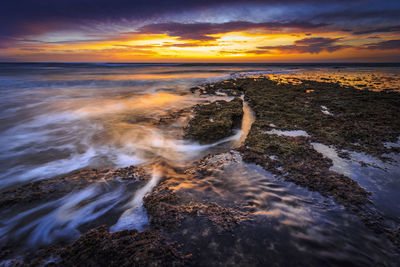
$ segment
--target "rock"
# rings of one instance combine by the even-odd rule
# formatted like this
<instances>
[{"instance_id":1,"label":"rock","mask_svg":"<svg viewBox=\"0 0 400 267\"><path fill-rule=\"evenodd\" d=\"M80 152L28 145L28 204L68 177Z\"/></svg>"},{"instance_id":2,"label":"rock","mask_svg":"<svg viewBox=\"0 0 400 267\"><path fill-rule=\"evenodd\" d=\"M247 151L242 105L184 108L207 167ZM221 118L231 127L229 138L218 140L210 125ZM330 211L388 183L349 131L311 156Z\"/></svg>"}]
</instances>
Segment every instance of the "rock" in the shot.
<instances>
[{"instance_id":1,"label":"rock","mask_svg":"<svg viewBox=\"0 0 400 267\"><path fill-rule=\"evenodd\" d=\"M233 129L240 126L243 115L243 101L237 97L235 99L229 102L225 101L216 101L212 103L204 105L196 105L194 108L194 118L190 120L187 126L184 130L184 136L186 139L190 139L198 141L203 144L208 143L212 143L229 136L233 135Z\"/></svg>"},{"instance_id":2,"label":"rock","mask_svg":"<svg viewBox=\"0 0 400 267\"><path fill-rule=\"evenodd\" d=\"M17 187L6 190L0 193L0 208L5 208L15 204L23 204L30 203L34 201L41 201L59 198L75 190L78 190L84 188L93 183L112 180L116 179L142 181L144 182L150 179L150 175L141 167L130 166L125 168L113 169L98 169L78 170L66 175L54 178L31 182Z\"/></svg>"},{"instance_id":3,"label":"rock","mask_svg":"<svg viewBox=\"0 0 400 267\"><path fill-rule=\"evenodd\" d=\"M144 198L144 205L150 217L150 223L153 228L158 229L167 230L169 231L178 228L183 220L189 216L194 217L204 216L216 226L224 230L232 230L233 227L242 221L248 219L249 213L235 209L223 207L215 203L204 203L196 202L186 203L167 187L162 185Z\"/></svg>"},{"instance_id":4,"label":"rock","mask_svg":"<svg viewBox=\"0 0 400 267\"><path fill-rule=\"evenodd\" d=\"M307 188L312 191L317 191L326 196L333 196L336 201L346 206L361 205L368 203L368 198L370 194L355 181L348 177L330 170L332 164L331 160L326 158L321 154L314 150L307 142L305 138L298 137L296 138L265 134L255 126L253 131L251 131L246 141L246 148L242 148L243 156L243 160L257 163L273 173L281 175L283 173L276 167L282 167L285 172L284 179ZM267 155L275 155L277 159L272 159Z\"/></svg>"},{"instance_id":5,"label":"rock","mask_svg":"<svg viewBox=\"0 0 400 267\"><path fill-rule=\"evenodd\" d=\"M243 146L237 150L241 152L243 160L257 164L288 181L304 187L312 191L316 191L327 197L333 197L336 202L341 204L359 217L366 226L377 233L386 235L395 245L400 246L399 230L393 230L371 203L370 193L349 177L330 170L333 162L315 150L310 142L316 142L335 147L337 151L352 151L363 152L387 161L385 154L392 153L398 153L398 148L385 146L385 142L396 142L400 133L400 121L398 117L400 110L400 96L399 92L385 91L377 92L366 90L359 90L351 86L343 86L338 83L328 82L322 82L298 79L294 82L285 83L265 78L254 79L250 78L240 78L234 82L238 93L244 94L244 98L255 113L256 120L253 124ZM271 133L272 129L286 131L302 129L308 133L307 137L281 136ZM212 93L216 93L225 84L221 82L213 85L214 90L207 90ZM327 106L334 116L326 116L321 110L321 106ZM339 157L348 158L348 153L339 153Z\"/></svg>"},{"instance_id":6,"label":"rock","mask_svg":"<svg viewBox=\"0 0 400 267\"><path fill-rule=\"evenodd\" d=\"M100 226L86 233L73 243L63 248L57 248L45 249L32 256L27 256L24 260L25 264L20 265L25 266L107 266L183 266L187 260L175 247L175 244L168 243L165 239L156 232L147 230L142 232L135 230L128 230L112 233L109 232L106 226Z\"/></svg>"},{"instance_id":7,"label":"rock","mask_svg":"<svg viewBox=\"0 0 400 267\"><path fill-rule=\"evenodd\" d=\"M291 130L300 129L305 131L312 136L312 141L334 146L339 150L345 150L361 152L377 157L383 160L388 159L381 155L397 151L393 148L385 147L385 142L396 142L400 134L400 122L399 118L400 108L400 94L396 92L378 92L366 90L359 90L353 87L344 87L337 83L306 80L298 80L297 84L281 83L265 78L255 80L248 78L236 80L236 82L245 95L245 99L256 114L257 121L262 129L267 131L271 130L270 124L274 124L278 130ZM327 116L321 112L321 106L326 106L334 116ZM312 88L313 93L305 93Z\"/></svg>"}]
</instances>

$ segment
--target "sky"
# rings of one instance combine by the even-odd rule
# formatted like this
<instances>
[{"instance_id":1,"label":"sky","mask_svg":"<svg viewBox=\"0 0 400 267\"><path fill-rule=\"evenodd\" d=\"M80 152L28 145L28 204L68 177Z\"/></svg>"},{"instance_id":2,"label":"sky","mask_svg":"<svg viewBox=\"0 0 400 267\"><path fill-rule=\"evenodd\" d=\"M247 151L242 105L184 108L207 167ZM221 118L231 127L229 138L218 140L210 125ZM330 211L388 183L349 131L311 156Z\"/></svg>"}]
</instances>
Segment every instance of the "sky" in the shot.
<instances>
[{"instance_id":1,"label":"sky","mask_svg":"<svg viewBox=\"0 0 400 267\"><path fill-rule=\"evenodd\" d=\"M248 1L234 0L58 0L1 0L0 5L0 62L198 62L369 62L400 62L400 0L335 0L331 1L313 0L254 0Z\"/></svg>"}]
</instances>

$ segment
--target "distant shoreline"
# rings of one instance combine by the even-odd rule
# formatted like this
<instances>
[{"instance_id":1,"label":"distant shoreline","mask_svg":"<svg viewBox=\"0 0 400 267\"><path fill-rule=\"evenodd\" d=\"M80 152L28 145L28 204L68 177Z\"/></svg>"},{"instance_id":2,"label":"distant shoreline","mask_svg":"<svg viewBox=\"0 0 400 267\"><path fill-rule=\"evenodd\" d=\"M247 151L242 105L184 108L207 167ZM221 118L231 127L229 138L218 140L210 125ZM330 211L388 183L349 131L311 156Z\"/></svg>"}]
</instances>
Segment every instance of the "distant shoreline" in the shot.
<instances>
[{"instance_id":1,"label":"distant shoreline","mask_svg":"<svg viewBox=\"0 0 400 267\"><path fill-rule=\"evenodd\" d=\"M277 66L275 67L283 66L298 67L296 66L319 67L323 66L340 67L400 67L400 62L376 62L378 63L370 62L361 63L357 62L347 62L340 63L336 62L316 63L309 62L305 63L298 63L294 62L286 63L261 63L257 62L253 63L249 62L243 63L200 63L190 62L186 63L162 62L99 62L0 62L0 65L67 65L78 65L109 66L128 66L143 65L150 66L154 65L171 66Z\"/></svg>"}]
</instances>

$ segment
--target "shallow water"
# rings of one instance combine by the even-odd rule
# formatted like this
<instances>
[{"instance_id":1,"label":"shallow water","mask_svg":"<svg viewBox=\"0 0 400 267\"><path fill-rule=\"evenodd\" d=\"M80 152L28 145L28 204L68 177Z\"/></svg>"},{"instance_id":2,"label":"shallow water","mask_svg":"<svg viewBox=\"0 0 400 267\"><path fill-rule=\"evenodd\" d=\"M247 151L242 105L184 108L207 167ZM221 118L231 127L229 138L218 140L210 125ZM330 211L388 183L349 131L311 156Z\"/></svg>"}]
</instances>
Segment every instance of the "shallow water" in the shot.
<instances>
[{"instance_id":1,"label":"shallow water","mask_svg":"<svg viewBox=\"0 0 400 267\"><path fill-rule=\"evenodd\" d=\"M318 143L312 143L314 149L331 159L333 163L332 170L345 175L355 180L368 191L372 192L371 198L372 198L374 204L394 228L400 224L400 197L399 193L400 185L400 159L399 155L389 155L392 161L384 162L378 159L363 153L350 152L350 159L344 159L339 157L335 149L326 145Z\"/></svg>"},{"instance_id":2,"label":"shallow water","mask_svg":"<svg viewBox=\"0 0 400 267\"><path fill-rule=\"evenodd\" d=\"M205 82L208 78L199 78L193 73L190 78L171 76L169 68L164 69L166 74L160 73L160 67L148 67L145 72L139 68L138 74L136 69L116 69L105 75L106 70L94 68L92 70L69 68L61 68L65 71L61 74L59 68L46 70L42 74L42 69L31 70L31 75L21 75L19 68L15 72L15 77L2 77L0 84L1 102L0 106L2 121L0 136L1 140L0 152L1 188L17 183L46 178L86 167L122 167L147 162L159 157L180 161L184 158L191 158L204 148L195 143L186 142L178 138L183 121L178 121L173 125L162 126L154 125L160 118L180 109L189 108L195 104L218 99L214 97L194 97L187 89L200 82ZM200 73L199 77L214 77L215 73ZM9 81L19 82L18 86ZM125 79L125 83L118 79Z\"/></svg>"},{"instance_id":3,"label":"shallow water","mask_svg":"<svg viewBox=\"0 0 400 267\"><path fill-rule=\"evenodd\" d=\"M378 75L387 82L379 84L376 90L389 89L397 90L400 68L386 67L320 67L310 66L226 65L94 64L0 64L0 192L35 180L51 178L85 168L122 167L145 164L157 166L161 161L171 166L190 167L192 161L197 160L208 154L225 152L242 144L255 118L248 106L244 106L245 115L241 128L233 136L210 145L203 145L182 139L182 128L191 116L190 109L193 105L221 99L230 100L227 96L202 96L190 93L190 88L200 84L247 75L265 74L275 77L295 76L324 80L327 76L344 81ZM228 237L204 234L204 240L194 242L207 253L213 250L209 245L224 246L233 242L232 249L210 255L216 264L236 253L242 261L249 255L257 257L265 253L272 259L282 259L282 263L320 264L330 262L365 264L372 260L391 265L392 256L387 244L359 222L358 218L350 214L331 200L288 183L254 165L243 163L238 155L221 154L213 159L223 163L212 168L213 176L197 181L181 175L176 184L176 190L199 201L214 202L230 207L238 205L250 211L255 219L238 230L239 237L232 242ZM0 211L0 244L11 240L20 247L34 247L74 239L90 228L106 223L112 231L135 228L141 230L147 228L148 220L143 204L143 196L154 188L160 179L173 171L167 168L155 168L150 182L106 181L96 182L45 202L39 201ZM363 167L355 160L343 161L325 147L314 147L334 160L333 169L350 176L373 193L373 201L394 223L398 223L400 201L396 190L400 185L398 163L383 168ZM275 129L269 133L293 136L308 136L304 131L289 132ZM193 224L186 222L187 230L193 232ZM205 226L199 233L212 231ZM183 232L179 239L188 240ZM322 112L330 110L321 107Z\"/></svg>"},{"instance_id":4,"label":"shallow water","mask_svg":"<svg viewBox=\"0 0 400 267\"><path fill-rule=\"evenodd\" d=\"M192 242L190 249L199 250L200 255L195 256L202 266L211 261L216 266L236 265L245 266L276 264L278 266L299 265L303 266L338 265L367 266L377 262L390 266L396 266L397 255L388 241L376 236L360 222L359 218L347 211L341 206L334 203L333 199L323 197L318 193L309 191L303 188L287 182L256 165L243 163L238 153L226 153L209 158L210 163L217 163L212 170L212 173L202 180L180 180L175 189L185 197L189 198L215 201L219 204L229 207L240 207L248 211L252 214L250 221L243 222L232 232L219 232L205 222L201 223L195 223L189 219L174 237L187 243Z\"/></svg>"}]
</instances>

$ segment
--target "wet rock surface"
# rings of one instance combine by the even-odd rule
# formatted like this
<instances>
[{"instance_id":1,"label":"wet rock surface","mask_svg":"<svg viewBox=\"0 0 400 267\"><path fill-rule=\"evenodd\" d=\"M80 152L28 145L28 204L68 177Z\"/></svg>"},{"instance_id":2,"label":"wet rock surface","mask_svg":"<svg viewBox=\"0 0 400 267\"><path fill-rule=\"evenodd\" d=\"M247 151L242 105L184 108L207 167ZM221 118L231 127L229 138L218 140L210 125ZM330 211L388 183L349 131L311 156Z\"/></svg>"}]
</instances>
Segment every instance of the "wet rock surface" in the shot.
<instances>
[{"instance_id":1,"label":"wet rock surface","mask_svg":"<svg viewBox=\"0 0 400 267\"><path fill-rule=\"evenodd\" d=\"M194 108L194 118L190 120L187 126L184 130L184 138L191 139L201 142L199 143L212 143L229 136L233 135L233 129L239 127L243 116L243 101L237 97L229 102L223 100L204 105L196 105Z\"/></svg>"},{"instance_id":2,"label":"wet rock surface","mask_svg":"<svg viewBox=\"0 0 400 267\"><path fill-rule=\"evenodd\" d=\"M398 115L400 111L400 95L395 92L376 92L365 90L359 90L352 87L344 87L337 83L330 83L302 80L297 84L287 83L282 84L265 78L259 79L243 79L236 81L238 88L244 92L245 98L256 114L259 130L272 130L271 123L279 130L293 130L300 129L305 131L312 136L313 141L335 146L336 148L363 152L381 158L383 153L398 152L398 149L385 147L384 142L395 142L400 134L400 122ZM334 115L328 115L322 112L324 108Z\"/></svg>"},{"instance_id":3,"label":"wet rock surface","mask_svg":"<svg viewBox=\"0 0 400 267\"><path fill-rule=\"evenodd\" d=\"M400 110L400 94L390 91L377 92L357 89L349 86L342 86L338 83L321 82L297 79L293 82L280 83L263 77L258 78L246 78L226 81L209 86L209 93L224 92L225 88L229 88L227 94L234 90L244 94L246 100L255 113L256 119L246 139L244 146L240 148L244 160L256 163L289 181L327 196L332 196L339 203L345 206L359 216L364 223L376 232L383 233L396 244L397 230L386 223L379 212L364 205L370 203L369 193L355 181L348 177L330 170L332 166L332 161L313 149L310 142L318 142L333 146L339 151L338 155L344 158L349 158L345 150L363 152L386 161L385 153L399 153L398 147L391 147L385 146L385 142L396 142L400 133L400 121L398 117ZM284 136L273 133L275 129L287 131L299 130L305 130L309 136Z\"/></svg>"},{"instance_id":4,"label":"wet rock surface","mask_svg":"<svg viewBox=\"0 0 400 267\"><path fill-rule=\"evenodd\" d=\"M207 159L196 162L194 167L188 168L184 167L178 168L164 164L163 179L159 185L144 198L144 206L149 217L149 230L142 232L135 230L110 233L107 226L103 226L90 230L73 243L65 246L61 243L45 247L41 249L23 254L19 253L12 240L1 247L0 260L11 265L30 266L44 266L48 265L63 266L71 266L84 264L86 266L137 266L180 266L191 261L190 251L186 251L188 255L183 257L179 246L171 236L180 231L180 227L183 222L194 220L215 229L220 233L227 231L231 231L244 220L250 220L248 212L242 210L222 206L214 202L209 202L194 198L185 198L185 191L177 191L174 187L179 179L183 177L188 180L197 179L206 175L205 167L212 168L224 161L215 162L212 166L209 161L210 155ZM52 180L44 180L25 185L17 190L3 192L3 204L26 205L26 202L47 200L66 193L70 190L75 190L79 187L83 188L92 183L122 179L133 180L139 183L139 187L144 185L140 181L147 181L151 178L146 170L136 167L130 167L121 169L83 170L70 175Z\"/></svg>"},{"instance_id":5,"label":"wet rock surface","mask_svg":"<svg viewBox=\"0 0 400 267\"><path fill-rule=\"evenodd\" d=\"M245 78L225 81L204 87L202 93L216 94L218 92L232 95L232 90L245 95L245 99L249 104L255 113L256 119L246 140L245 145L240 149L243 153L244 159L261 165L266 169L284 177L287 180L321 193L327 196L332 196L340 203L346 205L362 205L368 202L369 193L350 178L329 170L333 163L311 147L311 142L319 142L335 146L338 150L345 149L365 152L382 158L382 154L396 151L397 147L387 148L383 142L396 141L400 133L400 125L397 117L400 111L400 97L397 93L362 91L349 87L343 87L336 83L327 83L296 79L296 83L287 83L283 84L266 78ZM306 137L286 136L270 133L276 129L289 131L299 129L304 130L310 135ZM327 106L334 116L326 114ZM339 156L346 157L346 152L340 152Z\"/></svg>"},{"instance_id":6,"label":"wet rock surface","mask_svg":"<svg viewBox=\"0 0 400 267\"><path fill-rule=\"evenodd\" d=\"M100 169L82 170L74 172L68 175L56 178L37 181L22 185L12 189L7 189L0 193L0 207L5 208L11 205L27 203L34 201L42 201L56 198L64 195L74 190L82 189L92 183L108 181L116 179L136 181L146 181L150 179L149 175L143 168L131 166L126 168L114 169Z\"/></svg>"},{"instance_id":7,"label":"wet rock surface","mask_svg":"<svg viewBox=\"0 0 400 267\"><path fill-rule=\"evenodd\" d=\"M315 151L305 139L300 137L295 138L266 134L258 129L254 125L246 141L247 148L240 148L243 153L243 159L249 161L259 164L268 170L282 176L286 180L308 188L313 191L317 191L326 196L333 196L337 202L347 206L356 205L362 205L368 202L369 193L355 181L348 177L330 170L332 164L332 160L326 158L321 154Z\"/></svg>"},{"instance_id":8,"label":"wet rock surface","mask_svg":"<svg viewBox=\"0 0 400 267\"><path fill-rule=\"evenodd\" d=\"M257 118L246 140L245 147L241 149L245 154L245 158L262 165L269 170L274 170L278 173L286 172L290 174L287 178L299 184L335 197L340 203L361 204L366 204L368 193L352 180L328 170L332 165L329 159L324 158L309 145L313 141L336 146L340 156L345 158L349 155L341 149L364 152L371 155L383 158L385 153L398 152L398 147L391 147L385 146L385 142L395 142L400 134L400 121L398 117L400 110L400 94L386 91L378 92L357 89L349 86L342 86L338 83L321 82L296 79L296 82L281 83L262 77L260 78L246 78L221 82L204 87L204 93L229 92L235 89L237 93L242 93L255 113ZM299 129L304 130L309 134L309 138L280 136L269 132L275 129L290 131ZM349 188L346 193L340 193L344 188ZM331 115L323 113L328 110Z\"/></svg>"},{"instance_id":9,"label":"wet rock surface","mask_svg":"<svg viewBox=\"0 0 400 267\"><path fill-rule=\"evenodd\" d=\"M225 163L224 152L221 159L217 156L213 155L209 155L201 160L194 162L192 166L179 168L171 168L171 166L165 166L163 179L152 192L144 197L144 205L149 216L150 224L152 228L170 232L179 230L182 222L190 217L195 218L201 217L206 219L215 226L222 231L230 231L243 220L250 220L250 213L243 208L223 206L203 196L210 195L201 189L201 186L197 187L192 183L199 183ZM194 190L198 194L192 194Z\"/></svg>"},{"instance_id":10,"label":"wet rock surface","mask_svg":"<svg viewBox=\"0 0 400 267\"><path fill-rule=\"evenodd\" d=\"M316 151L311 142L319 142L337 147L340 157L349 158L349 154L342 149L363 152L384 158L383 153L397 152L398 148L385 146L383 142L394 142L400 134L399 116L399 95L392 92L377 92L361 91L337 84L299 80L295 83L282 84L265 78L247 78L227 81L192 89L203 94L225 94L231 96L243 95L257 116L242 147L236 151L208 156L187 166L169 166L167 162L161 166L161 180L152 191L144 197L143 202L149 221L148 229L142 232L128 230L110 233L106 225L92 229L71 244L57 247L53 246L15 258L12 246L3 248L0 258L12 265L29 266L47 265L66 266L162 266L201 265L210 263L211 259L215 265L256 265L263 266L275 262L279 265L353 264L351 259L337 260L331 256L311 258L291 243L292 238L298 238L283 231L277 237L275 230L288 223L288 228L302 228L286 221L274 226L269 200L279 198L295 210L299 208L297 204L285 195L279 197L280 188L266 192L269 183L264 181L249 185L246 176L242 185L231 186L238 182L232 177L223 177L227 162L244 161L255 163L283 180L317 192L326 197L331 197L361 219L365 226L387 239L400 248L400 230L387 224L379 212L375 210L370 198L370 193L349 177L331 170L332 161ZM44 201L61 196L94 182L120 180L136 181L139 188L152 178L146 168L130 167L120 169L82 170L63 177L35 182L0 192L0 208L37 201ZM203 144L215 142L231 135L234 128L240 124L243 114L243 101L236 96L231 102L219 101L194 107L194 116L184 130L186 138L196 140ZM287 130L305 130L308 136L288 136L275 134L272 129ZM160 119L159 124L167 124L188 113L188 110L182 110ZM305 241L311 248L323 250L326 244L316 244L306 236ZM241 194L242 199L237 202L229 194L230 188L233 194ZM367 264L370 259L363 255L359 263ZM380 260L372 259L373 264L381 264ZM257 217L260 212L268 215ZM239 186L247 186L243 191Z\"/></svg>"},{"instance_id":11,"label":"wet rock surface","mask_svg":"<svg viewBox=\"0 0 400 267\"><path fill-rule=\"evenodd\" d=\"M60 254L61 257L60 266L81 264L83 262L88 266L130 266L134 265L143 266L181 266L184 262L184 257L172 246L165 241L159 234L149 231L139 232L136 230L129 230L113 233L109 233L106 227L100 227L89 232L80 238L71 245L63 249Z\"/></svg>"},{"instance_id":12,"label":"wet rock surface","mask_svg":"<svg viewBox=\"0 0 400 267\"><path fill-rule=\"evenodd\" d=\"M110 234L106 226L101 226L86 233L73 243L65 247L61 248L53 247L39 251L35 254L26 256L25 260L19 259L15 259L9 262L10 265L21 266L184 266L186 259L176 248L178 244L170 244L161 236L157 233L152 231L147 231L139 232L136 230L126 230Z\"/></svg>"},{"instance_id":13,"label":"wet rock surface","mask_svg":"<svg viewBox=\"0 0 400 267\"><path fill-rule=\"evenodd\" d=\"M248 219L249 213L239 210L223 207L215 203L188 202L183 200L172 190L165 185L161 184L155 191L145 197L144 204L149 215L152 227L169 231L175 230L181 225L182 221L189 216L196 217L205 217L216 226L224 230L232 230L234 226L239 224L243 220Z\"/></svg>"}]
</instances>

